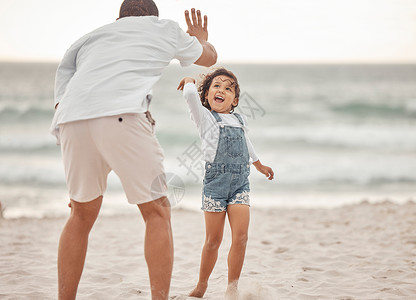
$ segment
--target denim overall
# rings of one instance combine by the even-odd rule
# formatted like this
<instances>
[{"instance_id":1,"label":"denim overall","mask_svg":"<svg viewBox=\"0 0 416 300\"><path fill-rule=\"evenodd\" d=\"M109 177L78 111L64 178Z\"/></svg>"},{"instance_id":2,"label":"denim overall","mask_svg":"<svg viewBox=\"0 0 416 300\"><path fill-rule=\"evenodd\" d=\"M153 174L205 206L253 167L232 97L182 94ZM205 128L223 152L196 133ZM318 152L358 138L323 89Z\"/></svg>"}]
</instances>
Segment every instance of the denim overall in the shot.
<instances>
[{"instance_id":1,"label":"denim overall","mask_svg":"<svg viewBox=\"0 0 416 300\"><path fill-rule=\"evenodd\" d=\"M249 155L245 135L243 128L220 125L219 140L215 158L212 163L206 162L205 167L205 176L203 181L202 210L210 212L219 212L226 211L228 205L235 204L242 204L249 205L249 190L250 192L248 177L250 173ZM217 112L211 111L217 122L221 122L221 118ZM234 113L240 123L244 125L240 115Z\"/></svg>"}]
</instances>

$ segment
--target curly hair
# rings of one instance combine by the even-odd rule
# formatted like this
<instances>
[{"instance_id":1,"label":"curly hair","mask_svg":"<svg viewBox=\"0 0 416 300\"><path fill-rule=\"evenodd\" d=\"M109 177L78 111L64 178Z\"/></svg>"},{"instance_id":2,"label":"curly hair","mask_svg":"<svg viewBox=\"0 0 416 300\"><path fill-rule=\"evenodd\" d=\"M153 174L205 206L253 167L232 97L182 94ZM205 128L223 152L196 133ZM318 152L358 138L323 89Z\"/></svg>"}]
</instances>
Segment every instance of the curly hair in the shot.
<instances>
[{"instance_id":1,"label":"curly hair","mask_svg":"<svg viewBox=\"0 0 416 300\"><path fill-rule=\"evenodd\" d=\"M208 92L214 78L221 75L226 76L230 78L234 81L232 85L235 89L235 98L239 98L240 93L240 89L237 78L236 77L232 72L222 67L221 67L208 74L204 76L201 83L199 84L198 91L202 105L205 107L209 110L211 110L211 106L210 105L205 97ZM236 106L232 105L230 112L231 114L234 110L234 108L238 106L238 102Z\"/></svg>"},{"instance_id":2,"label":"curly hair","mask_svg":"<svg viewBox=\"0 0 416 300\"><path fill-rule=\"evenodd\" d=\"M120 18L134 16L159 16L158 8L157 7L153 0L124 0L120 8L119 17Z\"/></svg>"}]
</instances>

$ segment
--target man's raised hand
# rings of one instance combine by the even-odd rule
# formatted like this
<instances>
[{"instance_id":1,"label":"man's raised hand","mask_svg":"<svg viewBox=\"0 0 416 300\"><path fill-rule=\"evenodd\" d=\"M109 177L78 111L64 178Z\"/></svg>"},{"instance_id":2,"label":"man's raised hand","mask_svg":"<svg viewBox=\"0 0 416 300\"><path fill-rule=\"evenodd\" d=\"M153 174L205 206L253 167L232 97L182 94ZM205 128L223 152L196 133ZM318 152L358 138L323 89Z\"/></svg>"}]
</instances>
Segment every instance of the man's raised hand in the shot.
<instances>
[{"instance_id":1,"label":"man's raised hand","mask_svg":"<svg viewBox=\"0 0 416 300\"><path fill-rule=\"evenodd\" d=\"M185 18L188 28L187 33L192 36L195 36L198 40L202 40L207 41L208 39L208 35L207 26L208 22L207 17L208 16L204 15L204 21L202 21L201 13L200 10L195 11L195 8L191 8L192 22L190 18L188 9L185 12Z\"/></svg>"}]
</instances>

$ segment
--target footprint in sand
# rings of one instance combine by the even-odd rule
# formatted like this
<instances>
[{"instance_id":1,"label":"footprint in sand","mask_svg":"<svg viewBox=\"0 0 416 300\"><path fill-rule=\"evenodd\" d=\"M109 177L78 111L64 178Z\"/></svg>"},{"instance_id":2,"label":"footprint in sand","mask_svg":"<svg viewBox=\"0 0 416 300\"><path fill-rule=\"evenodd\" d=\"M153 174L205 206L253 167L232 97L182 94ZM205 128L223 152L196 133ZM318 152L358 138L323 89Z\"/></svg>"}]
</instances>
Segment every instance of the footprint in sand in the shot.
<instances>
[{"instance_id":1,"label":"footprint in sand","mask_svg":"<svg viewBox=\"0 0 416 300\"><path fill-rule=\"evenodd\" d=\"M302 268L304 272L309 271L316 271L321 272L325 270L322 269L310 267L304 267Z\"/></svg>"},{"instance_id":2,"label":"footprint in sand","mask_svg":"<svg viewBox=\"0 0 416 300\"><path fill-rule=\"evenodd\" d=\"M289 248L284 247L280 247L278 248L273 252L277 254L283 253L289 250Z\"/></svg>"}]
</instances>

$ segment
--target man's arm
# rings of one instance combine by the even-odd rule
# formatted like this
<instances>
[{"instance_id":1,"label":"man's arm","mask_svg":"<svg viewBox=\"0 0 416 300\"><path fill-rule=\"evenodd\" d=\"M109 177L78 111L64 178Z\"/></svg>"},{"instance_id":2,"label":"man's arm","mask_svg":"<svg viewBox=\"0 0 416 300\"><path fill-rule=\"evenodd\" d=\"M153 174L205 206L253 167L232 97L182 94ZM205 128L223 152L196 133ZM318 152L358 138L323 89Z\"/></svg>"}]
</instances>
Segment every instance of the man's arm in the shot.
<instances>
[{"instance_id":1,"label":"man's arm","mask_svg":"<svg viewBox=\"0 0 416 300\"><path fill-rule=\"evenodd\" d=\"M67 60L68 56L69 55L66 55L59 65L56 73L55 82L55 108L56 110L58 106L69 82L76 70L75 63L71 63L71 59Z\"/></svg>"},{"instance_id":2,"label":"man's arm","mask_svg":"<svg viewBox=\"0 0 416 300\"><path fill-rule=\"evenodd\" d=\"M200 57L196 60L194 64L200 65L202 66L209 67L215 64L217 60L217 54L214 46L207 41L208 39L207 22L208 24L207 16L204 16L204 22L202 21L201 12L198 10L195 14L195 10L193 7L191 11L192 17L192 22L189 15L189 11L185 11L185 17L188 28L187 33L192 36L195 36L203 47L203 51Z\"/></svg>"},{"instance_id":3,"label":"man's arm","mask_svg":"<svg viewBox=\"0 0 416 300\"><path fill-rule=\"evenodd\" d=\"M76 55L78 49L74 49L71 47L65 54L63 58L60 63L56 72L55 83L55 108L56 110L70 80L73 76L76 70Z\"/></svg>"},{"instance_id":4,"label":"man's arm","mask_svg":"<svg viewBox=\"0 0 416 300\"><path fill-rule=\"evenodd\" d=\"M55 83L55 96L54 94L55 102L55 108L56 110L66 90L68 84L76 71L76 61L79 50L84 43L88 40L88 34L78 40L67 50L58 67L56 72Z\"/></svg>"}]
</instances>

